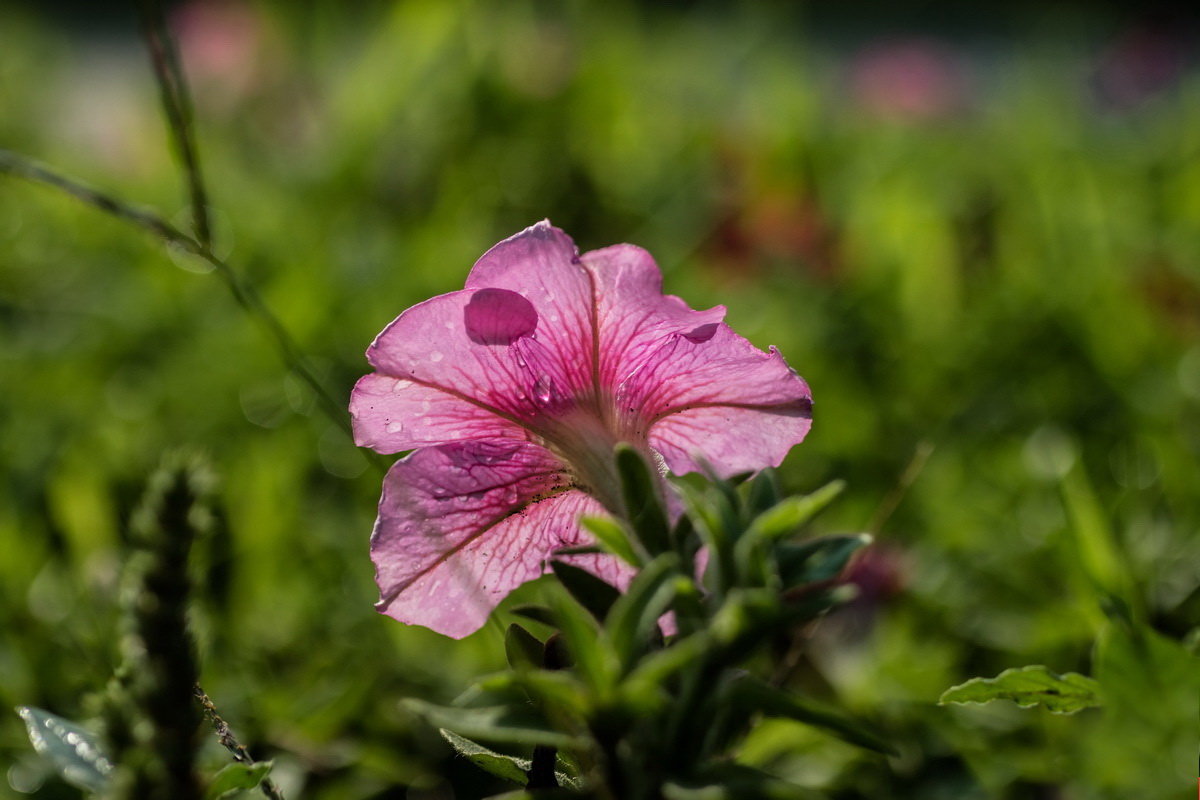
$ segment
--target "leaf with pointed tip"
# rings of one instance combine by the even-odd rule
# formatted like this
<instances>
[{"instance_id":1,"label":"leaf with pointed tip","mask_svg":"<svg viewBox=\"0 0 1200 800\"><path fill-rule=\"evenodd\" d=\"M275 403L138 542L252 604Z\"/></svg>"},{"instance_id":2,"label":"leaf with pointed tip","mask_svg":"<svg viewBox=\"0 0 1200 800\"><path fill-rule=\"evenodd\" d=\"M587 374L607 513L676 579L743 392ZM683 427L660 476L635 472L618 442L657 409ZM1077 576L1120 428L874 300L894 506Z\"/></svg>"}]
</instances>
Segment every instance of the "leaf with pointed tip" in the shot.
<instances>
[{"instance_id":1,"label":"leaf with pointed tip","mask_svg":"<svg viewBox=\"0 0 1200 800\"><path fill-rule=\"evenodd\" d=\"M761 513L753 522L746 535L764 541L775 541L785 538L810 521L833 501L845 489L845 481L836 480L807 495L787 498Z\"/></svg>"},{"instance_id":2,"label":"leaf with pointed tip","mask_svg":"<svg viewBox=\"0 0 1200 800\"><path fill-rule=\"evenodd\" d=\"M658 478L639 450L625 444L618 444L615 450L615 458L628 519L632 525L635 537L652 556L668 551L670 546L668 533L669 525L659 489Z\"/></svg>"},{"instance_id":3,"label":"leaf with pointed tip","mask_svg":"<svg viewBox=\"0 0 1200 800\"><path fill-rule=\"evenodd\" d=\"M507 628L505 639L505 650L508 663L515 670L538 669L542 667L545 654L545 644L521 626L514 623Z\"/></svg>"},{"instance_id":4,"label":"leaf with pointed tip","mask_svg":"<svg viewBox=\"0 0 1200 800\"><path fill-rule=\"evenodd\" d=\"M744 711L791 719L826 731L852 744L881 753L895 755L896 751L864 723L815 701L769 685L759 679L746 675L731 687L730 700Z\"/></svg>"},{"instance_id":5,"label":"leaf with pointed tip","mask_svg":"<svg viewBox=\"0 0 1200 800\"><path fill-rule=\"evenodd\" d=\"M776 472L769 468L761 471L749 482L748 487L746 504L751 514L760 515L773 507L780 502L780 494Z\"/></svg>"},{"instance_id":6,"label":"leaf with pointed tip","mask_svg":"<svg viewBox=\"0 0 1200 800\"><path fill-rule=\"evenodd\" d=\"M606 619L605 626L623 669L628 670L638 655L645 651L651 635L657 628L659 619L668 609L675 595L675 587L671 578L677 574L678 556L671 551L660 555L636 575L625 593L618 598Z\"/></svg>"},{"instance_id":7,"label":"leaf with pointed tip","mask_svg":"<svg viewBox=\"0 0 1200 800\"><path fill-rule=\"evenodd\" d=\"M498 753L445 728L440 728L439 732L455 751L483 770L503 779L522 785L526 784L528 780L527 772L531 765L530 760Z\"/></svg>"},{"instance_id":8,"label":"leaf with pointed tip","mask_svg":"<svg viewBox=\"0 0 1200 800\"><path fill-rule=\"evenodd\" d=\"M452 729L484 740L529 745L544 745L552 747L571 747L579 744L577 738L562 733L552 728L537 714L531 709L508 705L473 708L459 708L439 706L420 700L410 698L402 701L404 706L436 727Z\"/></svg>"},{"instance_id":9,"label":"leaf with pointed tip","mask_svg":"<svg viewBox=\"0 0 1200 800\"><path fill-rule=\"evenodd\" d=\"M553 628L557 628L557 622L549 608L540 605L530 604L522 604L511 609L512 613L526 618L533 621Z\"/></svg>"},{"instance_id":10,"label":"leaf with pointed tip","mask_svg":"<svg viewBox=\"0 0 1200 800\"><path fill-rule=\"evenodd\" d=\"M443 728L438 731L457 753L463 756L480 768L496 776L526 786L528 779L528 771L532 765L530 760L496 752L480 744ZM580 787L580 781L565 771L555 770L555 776L560 786L576 789Z\"/></svg>"},{"instance_id":11,"label":"leaf with pointed tip","mask_svg":"<svg viewBox=\"0 0 1200 800\"><path fill-rule=\"evenodd\" d=\"M562 583L552 584L548 587L547 597L559 626L569 659L580 676L593 690L603 693L609 690L616 678L618 670L617 661L605 633L600 627L598 619L583 606Z\"/></svg>"},{"instance_id":12,"label":"leaf with pointed tip","mask_svg":"<svg viewBox=\"0 0 1200 800\"><path fill-rule=\"evenodd\" d=\"M559 581L572 597L599 621L603 620L620 595L620 590L589 572L565 562L555 560L551 562L551 568Z\"/></svg>"},{"instance_id":13,"label":"leaf with pointed tip","mask_svg":"<svg viewBox=\"0 0 1200 800\"><path fill-rule=\"evenodd\" d=\"M209 785L205 796L207 800L222 800L233 796L242 791L258 787L270 772L273 765L271 761L261 762L228 764L217 773Z\"/></svg>"},{"instance_id":14,"label":"leaf with pointed tip","mask_svg":"<svg viewBox=\"0 0 1200 800\"><path fill-rule=\"evenodd\" d=\"M798 544L783 544L776 550L781 578L785 587L789 588L808 583L829 580L836 577L842 572L854 553L871 542L872 538L867 534L822 537Z\"/></svg>"},{"instance_id":15,"label":"leaf with pointed tip","mask_svg":"<svg viewBox=\"0 0 1200 800\"><path fill-rule=\"evenodd\" d=\"M994 678L975 678L947 690L939 700L939 705L972 703L981 704L1001 699L1010 700L1025 708L1040 706L1055 714L1072 714L1082 709L1100 705L1099 684L1096 680L1076 673L1056 674L1040 664L1006 670Z\"/></svg>"},{"instance_id":16,"label":"leaf with pointed tip","mask_svg":"<svg viewBox=\"0 0 1200 800\"><path fill-rule=\"evenodd\" d=\"M580 524L594 536L603 549L627 563L635 567L639 567L646 561L638 552L634 542L623 525L612 517L604 517L586 516L581 518Z\"/></svg>"},{"instance_id":17,"label":"leaf with pointed tip","mask_svg":"<svg viewBox=\"0 0 1200 800\"><path fill-rule=\"evenodd\" d=\"M96 793L104 789L114 768L112 762L106 757L98 743L98 737L78 724L38 708L29 706L20 706L15 710L25 722L29 738L35 750L52 764L64 780L79 788Z\"/></svg>"}]
</instances>

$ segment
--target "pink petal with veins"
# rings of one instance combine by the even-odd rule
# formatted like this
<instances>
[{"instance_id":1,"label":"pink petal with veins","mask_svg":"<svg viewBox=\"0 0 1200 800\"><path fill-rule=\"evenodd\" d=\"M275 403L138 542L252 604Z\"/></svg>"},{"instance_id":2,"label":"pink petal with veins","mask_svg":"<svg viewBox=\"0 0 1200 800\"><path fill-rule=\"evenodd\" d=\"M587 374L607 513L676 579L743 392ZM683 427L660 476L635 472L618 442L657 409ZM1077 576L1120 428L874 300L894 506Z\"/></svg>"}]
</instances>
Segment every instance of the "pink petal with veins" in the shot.
<instances>
[{"instance_id":1,"label":"pink petal with veins","mask_svg":"<svg viewBox=\"0 0 1200 800\"><path fill-rule=\"evenodd\" d=\"M676 474L697 469L702 456L721 476L778 465L792 445L803 439L812 423L809 388L774 349L763 353L724 324L724 307L695 311L678 297L662 295L662 276L648 252L627 244L579 255L570 237L544 221L496 245L475 263L463 290L437 297L406 310L376 338L367 355L376 372L359 380L350 399L356 442L385 453L418 448L389 471L371 544L384 613L458 638L478 628L498 601L519 584L544 573L546 558L556 549L590 540L579 528L579 515L620 508L611 448L619 440L658 454ZM570 560L623 588L631 577L630 569L608 556L570 556Z\"/></svg>"},{"instance_id":2,"label":"pink petal with veins","mask_svg":"<svg viewBox=\"0 0 1200 800\"><path fill-rule=\"evenodd\" d=\"M546 561L555 549L587 542L577 523L580 515L604 513L595 500L566 484L561 464L541 447L524 443L467 442L419 449L395 464L386 477L371 549L381 596L377 609L402 622L420 624L458 639L480 628L496 604L514 588L547 572ZM614 558L607 564L584 565L611 579L620 577Z\"/></svg>"}]
</instances>

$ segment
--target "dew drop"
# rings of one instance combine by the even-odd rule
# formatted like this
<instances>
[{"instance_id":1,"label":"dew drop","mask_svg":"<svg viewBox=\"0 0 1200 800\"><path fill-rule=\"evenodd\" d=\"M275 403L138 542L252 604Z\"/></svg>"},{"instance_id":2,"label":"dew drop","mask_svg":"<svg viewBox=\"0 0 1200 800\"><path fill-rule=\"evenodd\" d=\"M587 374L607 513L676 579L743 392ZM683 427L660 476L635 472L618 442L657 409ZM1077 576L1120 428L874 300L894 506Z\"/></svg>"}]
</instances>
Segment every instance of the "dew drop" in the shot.
<instances>
[{"instance_id":1,"label":"dew drop","mask_svg":"<svg viewBox=\"0 0 1200 800\"><path fill-rule=\"evenodd\" d=\"M391 390L395 393L400 393L402 392L412 385L412 381L404 379L396 379L396 380Z\"/></svg>"},{"instance_id":2,"label":"dew drop","mask_svg":"<svg viewBox=\"0 0 1200 800\"><path fill-rule=\"evenodd\" d=\"M402 432L404 427L402 422L398 421L387 422L385 427L386 431L393 434Z\"/></svg>"},{"instance_id":3,"label":"dew drop","mask_svg":"<svg viewBox=\"0 0 1200 800\"><path fill-rule=\"evenodd\" d=\"M429 354L429 360L434 363L440 362L444 358L443 354L439 351L434 351Z\"/></svg>"},{"instance_id":4,"label":"dew drop","mask_svg":"<svg viewBox=\"0 0 1200 800\"><path fill-rule=\"evenodd\" d=\"M554 387L553 380L547 375L543 374L538 379L533 389L533 396L536 402L541 405L545 405L550 402L553 392Z\"/></svg>"}]
</instances>

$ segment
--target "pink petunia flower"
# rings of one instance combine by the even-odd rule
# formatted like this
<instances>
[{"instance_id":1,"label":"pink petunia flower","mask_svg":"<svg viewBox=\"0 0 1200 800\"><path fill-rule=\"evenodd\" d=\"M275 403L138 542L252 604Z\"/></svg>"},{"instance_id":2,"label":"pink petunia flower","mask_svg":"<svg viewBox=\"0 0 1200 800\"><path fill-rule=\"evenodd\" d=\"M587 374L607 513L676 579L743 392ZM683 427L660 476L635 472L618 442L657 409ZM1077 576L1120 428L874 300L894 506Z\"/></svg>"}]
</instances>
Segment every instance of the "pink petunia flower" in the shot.
<instances>
[{"instance_id":1,"label":"pink petunia flower","mask_svg":"<svg viewBox=\"0 0 1200 800\"><path fill-rule=\"evenodd\" d=\"M695 312L677 297L661 294L661 274L648 252L631 245L618 245L580 255L569 236L544 221L494 246L473 267L463 288L408 308L375 339L366 356L376 371L357 382L350 403L357 443L386 454L413 450L393 466L386 477L370 548L382 597L377 608L396 619L460 638L480 628L495 605L517 586L547 572L547 560L557 549L591 542L577 522L582 515L620 514L621 499L612 449L619 442L629 443L677 474L695 471L700 454L723 476L777 465L811 427L811 397L808 387L774 348L763 353L723 324L724 307ZM568 560L621 587L629 583L631 568L605 555L572 555Z\"/></svg>"}]
</instances>

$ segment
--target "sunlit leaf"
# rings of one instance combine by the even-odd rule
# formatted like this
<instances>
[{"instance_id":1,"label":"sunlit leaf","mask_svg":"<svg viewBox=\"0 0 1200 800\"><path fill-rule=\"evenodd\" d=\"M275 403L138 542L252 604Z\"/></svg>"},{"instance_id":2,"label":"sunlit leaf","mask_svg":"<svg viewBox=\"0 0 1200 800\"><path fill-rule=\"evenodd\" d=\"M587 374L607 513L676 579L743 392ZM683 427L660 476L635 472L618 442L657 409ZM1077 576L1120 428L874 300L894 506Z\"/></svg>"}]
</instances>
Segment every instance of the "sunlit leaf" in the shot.
<instances>
[{"instance_id":1,"label":"sunlit leaf","mask_svg":"<svg viewBox=\"0 0 1200 800\"><path fill-rule=\"evenodd\" d=\"M236 763L227 765L216 774L210 784L206 793L206 800L221 800L235 795L241 791L258 787L271 771L272 762Z\"/></svg>"},{"instance_id":2,"label":"sunlit leaf","mask_svg":"<svg viewBox=\"0 0 1200 800\"><path fill-rule=\"evenodd\" d=\"M1076 673L1056 674L1040 664L1006 670L994 678L975 678L947 690L939 700L939 704L987 703L996 700L1010 700L1022 707L1040 706L1053 713L1068 714L1100 704L1099 685L1096 680Z\"/></svg>"}]
</instances>

